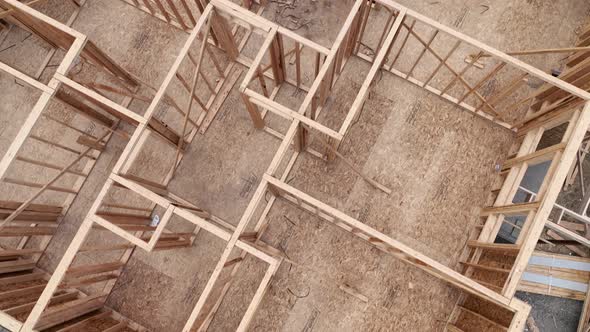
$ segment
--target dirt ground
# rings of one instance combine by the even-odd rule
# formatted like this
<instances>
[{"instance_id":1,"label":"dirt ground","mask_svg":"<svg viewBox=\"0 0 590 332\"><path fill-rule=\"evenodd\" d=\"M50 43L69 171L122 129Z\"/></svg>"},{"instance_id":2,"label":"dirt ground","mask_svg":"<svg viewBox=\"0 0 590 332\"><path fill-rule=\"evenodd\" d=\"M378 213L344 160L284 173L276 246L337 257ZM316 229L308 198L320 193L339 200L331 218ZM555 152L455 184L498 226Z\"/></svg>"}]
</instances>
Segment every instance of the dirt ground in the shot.
<instances>
[{"instance_id":1,"label":"dirt ground","mask_svg":"<svg viewBox=\"0 0 590 332\"><path fill-rule=\"evenodd\" d=\"M510 132L465 112L416 86L384 74L368 101L358 122L352 127L340 151L370 176L394 190L389 196L369 186L340 161L328 164L306 153L299 158L291 174L289 183L446 265L455 267L495 177L494 166L505 158L513 137ZM367 245L363 242L309 214L279 200L269 214L270 226L263 240L286 253L295 265L284 263L274 279L250 328L256 331L389 331L393 330L442 331L459 293L456 289ZM280 142L264 132L254 130L235 88L206 134L196 138L169 189L231 223L236 225ZM225 245L213 236L200 232L193 247L149 254L136 249L107 304L139 324L157 332L181 330ZM398 2L495 47L507 51L535 48L572 46L576 28L589 20L590 4L583 0L419 1ZM158 87L187 35L117 0L88 1L74 25L133 74ZM271 0L263 15L329 48L354 2L326 0L295 0L292 6ZM57 265L126 142L115 136L64 219L41 264L50 271ZM261 279L265 265L253 259L245 261L239 281L231 288L209 330L213 331L234 330ZM5 152L36 97L0 73L2 100L0 104L0 152ZM329 102L333 109L350 104L364 77L369 67L364 61L353 58ZM17 64L32 72L42 46L17 33L0 44L0 50L14 43L7 53L0 51L0 61L20 59L26 50L36 50ZM560 66L560 57L529 57L525 60L546 70ZM63 20L67 8L59 12L54 0L39 9ZM340 290L345 283L369 298L368 304ZM142 167L157 167L146 162Z\"/></svg>"}]
</instances>

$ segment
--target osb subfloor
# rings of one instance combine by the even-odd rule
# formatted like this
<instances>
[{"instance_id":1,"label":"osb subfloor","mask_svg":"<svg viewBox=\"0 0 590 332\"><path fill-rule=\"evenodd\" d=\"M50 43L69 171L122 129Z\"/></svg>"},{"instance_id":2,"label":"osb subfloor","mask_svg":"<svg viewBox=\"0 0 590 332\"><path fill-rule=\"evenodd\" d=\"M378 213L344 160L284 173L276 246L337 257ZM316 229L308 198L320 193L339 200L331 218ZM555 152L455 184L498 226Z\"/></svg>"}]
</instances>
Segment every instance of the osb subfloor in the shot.
<instances>
[{"instance_id":1,"label":"osb subfloor","mask_svg":"<svg viewBox=\"0 0 590 332\"><path fill-rule=\"evenodd\" d=\"M473 116L410 84L384 74L365 106L361 118L351 129L340 151L365 172L393 190L390 197L369 186L341 162L329 164L305 154L301 156L289 178L292 185L451 267L455 267L494 177L494 165L505 157L512 138L509 132ZM398 330L442 330L458 295L456 290L422 272L376 250L350 235L279 200L269 214L270 226L264 238L269 244L282 249L296 265L284 263L275 277L251 326L255 331ZM235 91L227 99L219 116L204 136L197 137L171 186L172 190L235 225L280 142L266 133L254 130ZM222 251L223 243L202 231L192 248L149 254L136 250L109 300L109 305L143 326L156 331L173 331L181 328ZM399 1L430 17L504 50L571 46L575 38L573 31L586 20L590 4L582 0L472 2L474 1ZM173 60L186 35L116 0L103 2L89 1L74 25L133 73L158 87ZM264 15L325 46L331 45L351 6L353 1L294 1L293 9L271 1ZM125 143L115 137L62 223L43 261L43 266L52 269L57 264ZM227 331L236 327L264 272L264 264L248 259L242 267L242 276L228 294L211 326L211 331ZM28 110L20 98L3 98L0 107L0 124L9 130L1 136L1 147L4 152ZM329 103L350 104L363 78L350 75L341 77L351 89L339 89ZM529 60L544 69L554 68L558 58L533 58ZM369 299L367 304L339 289L344 284L353 287ZM368 64L353 59L348 66L366 73Z\"/></svg>"}]
</instances>

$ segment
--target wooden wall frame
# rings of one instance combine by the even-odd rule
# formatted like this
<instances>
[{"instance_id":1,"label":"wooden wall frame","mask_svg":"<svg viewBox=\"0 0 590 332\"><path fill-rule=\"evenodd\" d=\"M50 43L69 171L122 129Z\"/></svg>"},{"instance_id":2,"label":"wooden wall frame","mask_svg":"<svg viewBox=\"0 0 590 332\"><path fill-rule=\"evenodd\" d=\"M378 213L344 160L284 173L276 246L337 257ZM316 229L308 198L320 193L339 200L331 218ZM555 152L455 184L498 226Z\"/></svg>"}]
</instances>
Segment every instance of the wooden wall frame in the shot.
<instances>
[{"instance_id":1,"label":"wooden wall frame","mask_svg":"<svg viewBox=\"0 0 590 332\"><path fill-rule=\"evenodd\" d=\"M58 289L72 269L71 265L89 233L97 225L129 242L124 248L127 259L136 245L147 251L156 250L167 235L166 224L174 215L180 217L226 241L226 246L183 330L207 329L245 255L250 254L268 263L268 269L237 330L243 331L247 329L275 272L285 258L275 249L259 240L267 225L266 217L276 199L281 198L365 240L370 244L474 296L515 313L507 331L522 331L530 307L514 297L514 292L572 163L590 123L590 94L508 55L438 23L390 0L376 1L390 12L390 18L382 33L375 57L368 57L358 51L371 16L372 1L357 0L331 48L322 47L226 0L212 0L201 12L174 64L143 115L138 115L119 105L112 105L95 92L84 89L67 78L67 71L59 72L47 87L65 85L107 106L137 126L117 164L55 272L51 277L21 330L33 330L43 318L45 310ZM326 136L330 147L324 155L333 159L353 120L357 118L379 71L388 72L419 86L469 111L514 131L524 138L517 155L504 163L504 184L497 191L496 203L482 211L485 221L478 239L469 243L469 259L460 273L438 262L291 186L285 181L299 154L308 150L308 133ZM194 94L199 81L200 67L210 44L216 44L233 61L249 68L239 90L255 127L269 131L264 122L264 115L268 110L292 121L272 161L236 227L232 227L218 218L169 192L167 186L183 156L183 147L192 142L201 125L190 117ZM154 127L152 123L156 110L168 98L166 91L177 76L182 62L187 60L194 45L199 43L199 54L194 63L195 74L191 85L186 86L188 103L184 113L183 128L178 137L189 137L186 141L179 139L171 145L177 149L173 166L163 181L157 182L128 173ZM425 52L435 53L430 45L438 33L444 33L479 50L478 57L491 57L500 63L475 84L468 83L465 75L475 60L458 72L445 63L454 50L444 58L437 54L440 64L431 79L443 65L451 70L453 84L461 82L468 91L460 96L451 96L451 87L437 88L412 76ZM354 55L371 63L371 67L343 124L337 131L318 123L317 118L348 59ZM165 210L164 220L153 229L122 226L135 218L129 213L108 216L99 208L113 204L105 201L108 190L123 187L143 197L151 206L143 209L145 220L157 205ZM530 110L523 121L511 123L504 121L495 110L500 102L509 102L501 109L506 114L547 96L536 92L516 101L508 98L527 76L535 77L566 96ZM284 69L285 51L282 39L293 39L297 45L294 50L299 65L301 47L312 48L320 59L312 86L304 87L298 74L294 80L287 77ZM511 252L516 257L504 284L499 289L472 275L484 250ZM535 203L514 204L512 199L528 164L547 159L554 160L543 188ZM425 46L409 71L405 74L394 66L400 51L389 64L389 57L403 30ZM505 215L528 212L529 217L518 243L512 246L494 244L495 235ZM506 67L517 71L516 78L489 99L477 94L478 87ZM265 37L262 47L253 60L239 54L246 41L236 41L233 32L240 26ZM272 99L283 83L291 84L307 93L300 107L294 111ZM562 141L557 146L535 151L544 131L566 122L570 123ZM425 42L406 22L409 18L435 29L430 41ZM88 268L85 275L91 277L98 271L115 271L125 265L123 259L117 264ZM263 91L266 77L274 82L276 89L258 94L250 84L256 77ZM174 239L178 244L165 249L193 244L194 236L183 234ZM252 233L246 231L258 211L262 211ZM225 78L234 63L218 73ZM169 135L158 132L157 138L170 141ZM268 191L273 195L264 206L263 197ZM219 282L221 274L229 273L229 281ZM467 102L472 96L481 103L476 106ZM235 248L242 250L240 256L231 258ZM270 58L269 66L261 63L267 53ZM206 106L198 119L207 118ZM144 231L153 232L149 238L142 237ZM291 145L295 149L286 160ZM446 328L454 326L451 317ZM41 89L47 88L31 82ZM130 205L122 209L133 210ZM12 4L13 0L1 0Z\"/></svg>"},{"instance_id":2,"label":"wooden wall frame","mask_svg":"<svg viewBox=\"0 0 590 332\"><path fill-rule=\"evenodd\" d=\"M62 24L16 0L1 0L0 6L6 13L4 19L29 31L53 47L46 56L35 76L29 76L6 64L0 62L0 70L39 91L40 95L17 135L0 161L0 178L2 182L32 188L31 196L23 202L0 200L0 236L19 239L17 248L1 248L0 284L11 286L0 293L2 299L17 297L17 304L9 306L0 312L0 325L14 331L22 330L24 324L15 318L31 311L50 278L49 274L37 266L39 259L49 243L59 223L80 191L102 152L113 135L129 138L116 127L120 120L144 120L124 107L131 102L132 98L125 98L121 106L68 78L68 74L75 63L81 60L88 62L110 75L115 80L121 82L132 88L138 85L134 78L83 35L69 27L79 13L79 8L75 10L67 24ZM62 304L59 309L52 308L39 320L39 329L50 328L89 313L87 318L76 323L78 329L94 320L107 318L114 320L118 330L127 326L139 331L145 330L112 310L103 308L105 296L89 296L78 288L88 284L88 280L78 280L65 285L49 299L52 305ZM47 172L53 172L48 183L35 183L25 179L11 177L9 168L17 168L22 162ZM68 132L72 136L79 136L68 141L58 141L33 132L43 119L55 125L55 130ZM76 124L64 122L48 113L48 108L53 104L76 117L83 123L99 129L97 133L86 132ZM61 165L62 160L38 160L35 155L26 155L26 149L32 147L58 150L70 158L67 165ZM64 50L65 55L47 84L39 79L58 48ZM65 200L59 205L38 204L34 202L44 193L52 191L65 194ZM77 177L71 185L65 186L56 183L65 175ZM115 120L100 111L115 115ZM99 111L95 104L103 106ZM36 241L30 240L38 236ZM22 301L30 298L30 302Z\"/></svg>"}]
</instances>

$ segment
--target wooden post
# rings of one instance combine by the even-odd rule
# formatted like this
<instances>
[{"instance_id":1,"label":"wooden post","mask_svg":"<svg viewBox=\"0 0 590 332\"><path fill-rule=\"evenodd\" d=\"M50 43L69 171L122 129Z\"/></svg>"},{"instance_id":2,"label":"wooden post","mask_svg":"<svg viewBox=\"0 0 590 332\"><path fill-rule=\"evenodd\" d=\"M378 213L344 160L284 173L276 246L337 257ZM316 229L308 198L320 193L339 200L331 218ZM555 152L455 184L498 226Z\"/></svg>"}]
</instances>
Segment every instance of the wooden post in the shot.
<instances>
[{"instance_id":1,"label":"wooden post","mask_svg":"<svg viewBox=\"0 0 590 332\"><path fill-rule=\"evenodd\" d=\"M262 129L265 127L265 123L259 111L257 106L250 101L248 96L243 93L245 92L241 92L240 94L243 100L247 110L253 122L256 129Z\"/></svg>"},{"instance_id":2,"label":"wooden post","mask_svg":"<svg viewBox=\"0 0 590 332\"><path fill-rule=\"evenodd\" d=\"M239 51L236 43L228 23L221 15L217 14L215 10L212 10L211 19L211 28L213 32L221 46L232 61L235 61L239 55Z\"/></svg>"},{"instance_id":3,"label":"wooden post","mask_svg":"<svg viewBox=\"0 0 590 332\"><path fill-rule=\"evenodd\" d=\"M269 48L270 54L271 67L273 72L273 77L275 81L275 85L277 86L283 83L286 78L286 71L284 55L283 43L281 34L277 33L274 39Z\"/></svg>"}]
</instances>

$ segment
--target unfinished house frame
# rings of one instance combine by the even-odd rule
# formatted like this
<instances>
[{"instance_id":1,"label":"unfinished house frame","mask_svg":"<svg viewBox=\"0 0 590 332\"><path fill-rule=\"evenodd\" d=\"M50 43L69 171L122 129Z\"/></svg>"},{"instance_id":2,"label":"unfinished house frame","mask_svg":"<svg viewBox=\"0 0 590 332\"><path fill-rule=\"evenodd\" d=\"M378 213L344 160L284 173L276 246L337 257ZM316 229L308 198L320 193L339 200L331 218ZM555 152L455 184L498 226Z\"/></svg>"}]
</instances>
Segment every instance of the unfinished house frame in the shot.
<instances>
[{"instance_id":1,"label":"unfinished house frame","mask_svg":"<svg viewBox=\"0 0 590 332\"><path fill-rule=\"evenodd\" d=\"M102 202L111 185L144 195L126 206L122 200L101 204L102 211L91 210L93 215L82 227L93 225L87 232L78 233L85 241L90 230L95 231L93 240L103 241L111 234L120 235L131 242L109 245L89 245L79 249L82 253L101 255L108 262L99 264L78 264L67 269L66 276L41 309L42 315L36 315L36 309L44 300L40 293L47 283L48 276L37 271L35 264L48 243L55 227L43 227L66 212L106 143L114 133L141 145L152 139L171 148L175 161L163 173L166 183L172 177L186 147L199 131L204 132L214 116L223 100L241 73L232 63L223 69L207 43L201 43L198 57L193 55L189 49L201 30L213 30L222 43L229 41L227 26L221 18L207 24L207 29L199 26L189 38L184 49L185 63L177 62L176 66L190 66L192 89L180 71L173 71L167 79L169 85L172 79L200 110L195 120L190 117L190 111L184 114L176 102L174 93L158 92L153 99L158 101L142 115L127 109L133 100L150 103L151 98L140 94L151 89L145 83L141 83L115 64L82 35L55 21L15 1L8 0L0 4L7 14L10 21L30 29L52 45L67 50L68 54L47 85L26 75L3 63L3 70L44 93L2 161L3 175L18 162L28 162L38 166L61 171L45 184L31 184L23 180L3 177L4 182L40 188L23 202L3 201L2 235L23 238L17 249L6 249L2 256L7 258L2 271L6 275L2 282L11 288L2 294L11 301L2 313L0 325L13 330L43 330L59 326L64 331L80 328L94 320L116 314L107 309L99 312L136 244L149 251L191 246L196 232L182 233L169 231L166 226L173 217L184 218L228 242L232 234L229 225L171 193L165 192L164 186L127 173L124 177L108 181L97 202ZM62 167L24 157L23 149L37 141L79 156L68 165ZM105 129L99 138L43 112L53 100L63 103L75 114L81 114L84 120ZM79 55L85 60L96 62L114 77L115 83L79 82L73 77L68 77L68 71L78 60ZM82 134L79 138L64 138L56 143L31 134L42 118L47 118L72 131L74 136ZM266 288L280 261L256 246L240 240L237 247L269 264L268 272L262 281L261 292ZM44 193L52 191L69 193L64 206L51 206L31 203ZM72 189L55 186L56 182L69 173L83 178ZM150 212L162 207L166 212L157 227L150 226ZM214 78L208 77L202 69L204 53L217 69ZM45 235L40 249L29 249L27 239L34 235ZM120 120L137 128L132 137L116 127ZM74 169L85 156L91 160L82 172ZM194 90L198 80L208 91L204 94ZM67 143L85 146L84 153L68 147ZM128 325L135 328L135 323L127 321L111 327L119 329ZM146 185L164 197L156 196L136 183ZM212 12L210 7L203 15L212 21ZM22 221L27 223L27 227L8 226ZM14 297L28 295L26 304ZM174 133L174 123L183 134ZM29 283L38 279L39 283L29 288ZM166 110L155 110L160 102ZM263 297L257 294L254 306ZM161 120L171 120L170 127ZM73 46L65 44L69 37ZM126 235L127 230L138 236ZM34 255L35 260L23 259ZM123 97L123 102L117 102L118 97ZM236 54L240 46L234 45ZM209 218L221 223L221 227ZM117 314L116 319L124 319Z\"/></svg>"},{"instance_id":2,"label":"unfinished house frame","mask_svg":"<svg viewBox=\"0 0 590 332\"><path fill-rule=\"evenodd\" d=\"M0 235L3 239L0 264L2 309L0 313L0 325L12 330L19 330L36 303L51 276L38 266L39 259L55 233L62 216L66 214L102 153L113 135L128 139L129 135L119 127L121 121L134 125L144 123L142 117L126 109L140 85L131 75L112 60L84 35L16 1L0 1L3 19L28 31L50 46L50 50L34 76L29 76L14 66L0 62L0 70L30 87L29 93L37 101L0 163L0 179L4 183L2 196L17 197L19 201L0 200L2 216ZM66 324L66 331L81 328L84 322L76 321L77 317L103 307L103 302L100 297L90 295L80 288L109 278L102 276L100 280L82 279L89 269L78 268L70 272L70 277L50 299L50 307L38 323L39 330ZM125 91L125 98L119 104L82 82L70 77L71 69L81 62L88 63L106 76L105 80L119 89L113 89L108 85L92 83L109 91ZM127 327L142 330L139 326L110 310L102 310L86 320L111 320L111 325L104 328L117 330ZM146 126L168 140L176 137L163 125L156 121ZM66 53L54 72L47 66L59 49ZM38 200L50 200L52 204L37 204ZM48 82L40 79L43 73L49 74ZM80 10L76 10L68 23L72 23ZM32 179L24 174L37 174ZM124 253L120 260L127 259Z\"/></svg>"},{"instance_id":3,"label":"unfinished house frame","mask_svg":"<svg viewBox=\"0 0 590 332\"><path fill-rule=\"evenodd\" d=\"M167 0L172 16L159 1L125 1L184 30L190 30L187 40L158 90L141 82L110 61L99 58L96 47L88 52L90 59L117 77L120 87L105 84L76 82L67 73L77 55L85 56L85 37L13 0L1 0L0 7L14 11L11 16L51 42L56 37L69 52L47 86L6 66L5 70L43 92L42 99L0 165L3 172L13 163L48 101L64 87L92 105L99 106L100 112L84 103L68 103L96 123L106 113L115 118L102 137L77 139L89 148L77 160L93 151L95 159L105 140L117 131L115 123L120 120L133 125L133 132L125 149L51 278L35 290L37 296L27 308L27 317L19 321L10 310L1 311L0 324L14 331L43 330L101 309L136 245L147 252L198 245L196 232L205 231L224 243L224 249L183 330L206 330L247 258L252 258L266 265L266 271L237 328L240 332L247 330L273 276L282 262L292 263L281 252L260 240L268 224L268 214L277 199L282 199L362 239L374 247L460 289L463 294L445 323L448 331L468 330L469 323L479 320L507 331L522 331L531 307L513 297L545 227L574 240L580 236L549 220L549 215L576 158L590 122L590 93L389 0L375 1L387 12L386 20L374 20L372 1L356 0L331 48L322 47L248 10L250 2L240 6L225 0L214 0L200 9L198 20L183 0L184 13ZM341 159L374 188L389 194L390 189L369 177L338 152L352 124L357 121L371 90L379 87L375 77L381 73L397 76L497 125L515 131L517 138L506 161L499 167L499 181L491 193L489 206L483 207L474 237L467 243L460 267L448 267L289 184L287 178L300 153L306 152L325 160ZM238 89L254 126L282 140L237 226L232 225L168 189L189 146L207 127L242 73L241 66L247 69ZM337 120L329 118L339 113L326 102L352 56L372 64L353 102ZM7 202L1 232L22 219L56 217L61 206L30 205L36 197L22 202ZM528 169L549 162L542 186L524 201L520 184ZM51 310L63 288L82 286L88 295L59 310ZM296 110L274 99L286 83L305 93L303 101ZM495 243L503 223L519 228L513 244ZM242 50L253 34L262 39L254 58L249 58ZM503 312L509 318L500 322L481 306L469 307L467 303L476 301ZM272 128L267 118L272 113L289 122L285 132ZM43 248L33 252L9 251L14 263L41 252ZM128 107L133 98L149 104L143 113L131 111ZM548 146L540 146L542 137L557 130L559 139ZM438 59L438 66L424 69L420 62L426 55ZM501 83L490 96L480 90L492 79ZM159 167L147 171L137 166L144 160L157 160ZM473 71L479 60L485 59L488 70ZM466 60L455 53L460 47L473 55ZM203 68L208 65L215 74L216 86ZM96 255L92 265L80 253ZM530 88L533 80L543 82L539 89ZM449 46L445 52L438 51L437 42ZM54 180L40 189L55 190ZM75 163L60 170L60 176L70 171ZM302 80L305 76L313 78L309 86ZM238 29L246 33L240 41L237 36ZM296 57L292 65L287 65L290 55Z\"/></svg>"}]
</instances>

